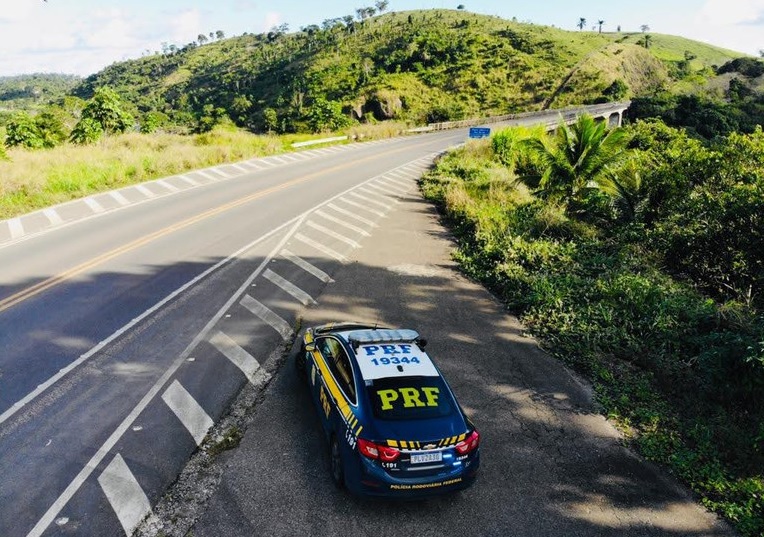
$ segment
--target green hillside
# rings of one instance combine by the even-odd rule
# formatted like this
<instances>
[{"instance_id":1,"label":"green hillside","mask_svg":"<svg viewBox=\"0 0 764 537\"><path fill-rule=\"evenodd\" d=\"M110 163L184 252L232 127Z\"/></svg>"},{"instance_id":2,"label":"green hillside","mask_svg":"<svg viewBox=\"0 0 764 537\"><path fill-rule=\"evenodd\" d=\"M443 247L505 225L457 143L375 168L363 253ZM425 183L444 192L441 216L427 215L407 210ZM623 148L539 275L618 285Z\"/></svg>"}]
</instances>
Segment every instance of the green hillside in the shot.
<instances>
[{"instance_id":1,"label":"green hillside","mask_svg":"<svg viewBox=\"0 0 764 537\"><path fill-rule=\"evenodd\" d=\"M132 104L139 119L148 112L161 112L173 123L198 127L228 116L239 125L254 130L287 132L336 128L349 120L371 121L394 118L419 123L626 98L676 86L689 77L693 85L715 76L711 67L743 55L678 37L653 35L646 44L644 34L574 32L453 10L430 10L390 13L359 21L350 16L326 21L289 33L284 25L265 34L249 34L200 44L196 42L149 57L114 64L85 80L74 93L88 99L99 86L109 85Z\"/></svg>"},{"instance_id":2,"label":"green hillside","mask_svg":"<svg viewBox=\"0 0 764 537\"><path fill-rule=\"evenodd\" d=\"M32 74L6 77L0 77L0 111L16 110L20 109L32 110L53 100L59 99L71 91L81 80L79 76L56 74Z\"/></svg>"}]
</instances>

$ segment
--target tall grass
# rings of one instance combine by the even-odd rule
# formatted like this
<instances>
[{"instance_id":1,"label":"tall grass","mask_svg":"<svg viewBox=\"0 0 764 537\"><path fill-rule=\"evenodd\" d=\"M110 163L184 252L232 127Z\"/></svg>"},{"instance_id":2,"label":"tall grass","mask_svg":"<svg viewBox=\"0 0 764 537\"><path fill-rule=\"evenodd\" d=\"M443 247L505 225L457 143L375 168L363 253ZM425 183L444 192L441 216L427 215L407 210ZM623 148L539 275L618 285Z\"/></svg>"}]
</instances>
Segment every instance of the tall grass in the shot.
<instances>
[{"instance_id":1,"label":"tall grass","mask_svg":"<svg viewBox=\"0 0 764 537\"><path fill-rule=\"evenodd\" d=\"M210 132L191 136L172 134L148 134L132 133L104 138L94 145L78 146L67 144L48 150L11 149L7 151L9 160L0 159L0 219L8 218L74 199L149 180L225 163L289 151L295 136L279 136L257 135L229 127L219 127ZM359 127L350 130L350 134L365 140L395 136L403 133L403 124L395 123Z\"/></svg>"}]
</instances>

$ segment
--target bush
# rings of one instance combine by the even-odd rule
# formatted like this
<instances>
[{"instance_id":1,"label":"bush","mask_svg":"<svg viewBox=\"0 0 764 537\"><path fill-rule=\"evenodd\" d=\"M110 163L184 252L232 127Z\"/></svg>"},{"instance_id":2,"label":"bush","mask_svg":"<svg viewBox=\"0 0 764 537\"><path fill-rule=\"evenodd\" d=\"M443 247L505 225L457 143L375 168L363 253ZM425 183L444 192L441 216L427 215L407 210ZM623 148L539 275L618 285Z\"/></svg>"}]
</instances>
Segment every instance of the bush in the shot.
<instances>
[{"instance_id":1,"label":"bush","mask_svg":"<svg viewBox=\"0 0 764 537\"><path fill-rule=\"evenodd\" d=\"M6 125L6 134L5 145L8 147L23 147L33 149L44 147L45 143L41 132L39 128L32 118L27 113L19 113Z\"/></svg>"}]
</instances>

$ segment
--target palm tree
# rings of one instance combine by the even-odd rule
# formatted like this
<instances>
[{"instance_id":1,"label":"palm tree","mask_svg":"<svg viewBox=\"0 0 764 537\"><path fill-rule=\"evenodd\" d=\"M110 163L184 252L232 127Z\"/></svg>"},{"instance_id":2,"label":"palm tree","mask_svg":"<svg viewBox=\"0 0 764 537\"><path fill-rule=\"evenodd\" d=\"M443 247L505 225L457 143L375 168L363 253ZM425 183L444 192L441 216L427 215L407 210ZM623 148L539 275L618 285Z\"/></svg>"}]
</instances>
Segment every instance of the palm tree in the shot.
<instances>
[{"instance_id":1,"label":"palm tree","mask_svg":"<svg viewBox=\"0 0 764 537\"><path fill-rule=\"evenodd\" d=\"M577 25L579 29L579 30L583 30L583 29L586 25L587 20L583 17L581 17Z\"/></svg>"},{"instance_id":2,"label":"palm tree","mask_svg":"<svg viewBox=\"0 0 764 537\"><path fill-rule=\"evenodd\" d=\"M599 32L600 33L602 33L602 25L606 22L603 20L598 20Z\"/></svg>"},{"instance_id":3,"label":"palm tree","mask_svg":"<svg viewBox=\"0 0 764 537\"><path fill-rule=\"evenodd\" d=\"M597 182L601 190L611 198L613 206L623 219L629 222L636 221L647 200L647 194L644 187L643 179L640 172L646 168L646 160L648 163L650 158L643 156L639 158L632 157L616 168L612 168L598 178Z\"/></svg>"},{"instance_id":4,"label":"palm tree","mask_svg":"<svg viewBox=\"0 0 764 537\"><path fill-rule=\"evenodd\" d=\"M597 122L589 115L581 115L572 126L561 123L553 137L544 136L527 140L522 143L538 164L540 174L519 179L533 189L539 196L561 204L567 208L570 202L582 201L590 190L599 188L599 181L628 156L626 131L621 128L616 128L608 131L605 122Z\"/></svg>"}]
</instances>

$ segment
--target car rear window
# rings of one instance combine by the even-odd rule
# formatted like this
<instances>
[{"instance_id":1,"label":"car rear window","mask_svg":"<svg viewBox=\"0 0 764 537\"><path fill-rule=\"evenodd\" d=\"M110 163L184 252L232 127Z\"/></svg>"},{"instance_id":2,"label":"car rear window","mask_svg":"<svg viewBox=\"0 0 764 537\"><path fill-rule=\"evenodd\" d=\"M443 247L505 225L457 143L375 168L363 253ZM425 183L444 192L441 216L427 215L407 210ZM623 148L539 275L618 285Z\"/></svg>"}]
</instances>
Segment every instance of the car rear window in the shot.
<instances>
[{"instance_id":1,"label":"car rear window","mask_svg":"<svg viewBox=\"0 0 764 537\"><path fill-rule=\"evenodd\" d=\"M453 413L456 405L442 378L437 376L424 376L420 377L401 377L377 379L369 383L366 388L370 399L374 414L377 418L390 420L413 419L428 419L448 416Z\"/></svg>"}]
</instances>

